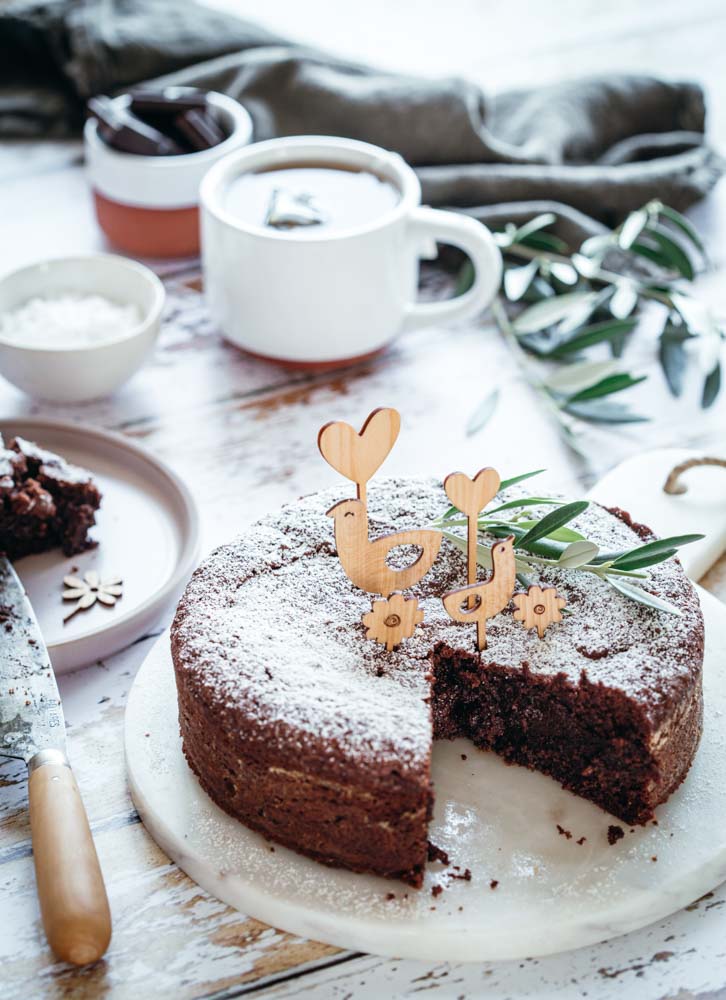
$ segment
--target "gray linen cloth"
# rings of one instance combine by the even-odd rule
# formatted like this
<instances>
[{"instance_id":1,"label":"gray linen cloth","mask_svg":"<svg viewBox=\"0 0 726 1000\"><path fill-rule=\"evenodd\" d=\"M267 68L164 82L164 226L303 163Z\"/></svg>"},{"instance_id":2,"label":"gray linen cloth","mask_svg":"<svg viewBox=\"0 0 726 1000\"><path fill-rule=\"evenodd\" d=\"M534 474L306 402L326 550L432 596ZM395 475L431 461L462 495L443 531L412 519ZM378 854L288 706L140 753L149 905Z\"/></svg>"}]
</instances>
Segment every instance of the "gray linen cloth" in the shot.
<instances>
[{"instance_id":1,"label":"gray linen cloth","mask_svg":"<svg viewBox=\"0 0 726 1000\"><path fill-rule=\"evenodd\" d=\"M560 213L562 235L572 243L618 221L654 196L682 211L709 191L724 170L723 160L706 144L704 96L698 85L630 75L590 78L495 95L485 95L477 85L460 78L428 79L383 72L285 41L254 24L183 0L12 0L0 8L0 137L68 135L79 129L86 99L94 94L118 91L139 82L161 81L224 91L243 102L253 116L256 140L299 133L349 136L396 150L417 169L426 203L460 208L490 224L526 218L546 207Z\"/></svg>"}]
</instances>

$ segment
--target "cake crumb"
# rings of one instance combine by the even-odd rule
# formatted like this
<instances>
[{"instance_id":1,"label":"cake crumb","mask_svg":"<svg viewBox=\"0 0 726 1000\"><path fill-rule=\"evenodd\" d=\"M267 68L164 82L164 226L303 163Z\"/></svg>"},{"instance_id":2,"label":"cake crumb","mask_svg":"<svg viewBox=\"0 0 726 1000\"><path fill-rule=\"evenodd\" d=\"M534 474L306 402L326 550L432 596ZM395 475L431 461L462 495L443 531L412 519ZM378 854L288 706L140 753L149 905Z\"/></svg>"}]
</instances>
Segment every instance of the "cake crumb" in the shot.
<instances>
[{"instance_id":1,"label":"cake crumb","mask_svg":"<svg viewBox=\"0 0 726 1000\"><path fill-rule=\"evenodd\" d=\"M434 898L438 897L443 891L443 886L437 884L432 887L431 894Z\"/></svg>"},{"instance_id":2,"label":"cake crumb","mask_svg":"<svg viewBox=\"0 0 726 1000\"><path fill-rule=\"evenodd\" d=\"M462 753L461 756L462 761L466 761L468 758L467 759L467 754Z\"/></svg>"},{"instance_id":3,"label":"cake crumb","mask_svg":"<svg viewBox=\"0 0 726 1000\"><path fill-rule=\"evenodd\" d=\"M435 861L440 862L445 865L449 865L449 856L445 851L430 841L428 841L427 857L429 862L433 862Z\"/></svg>"},{"instance_id":4,"label":"cake crumb","mask_svg":"<svg viewBox=\"0 0 726 1000\"><path fill-rule=\"evenodd\" d=\"M587 839L585 836L582 836L576 841L577 845L581 846L585 843Z\"/></svg>"},{"instance_id":5,"label":"cake crumb","mask_svg":"<svg viewBox=\"0 0 726 1000\"><path fill-rule=\"evenodd\" d=\"M452 879L456 879L460 880L471 881L472 874L469 868L466 868L463 872L457 874L452 871L447 873L448 877ZM459 866L454 866L456 872L459 872Z\"/></svg>"},{"instance_id":6,"label":"cake crumb","mask_svg":"<svg viewBox=\"0 0 726 1000\"><path fill-rule=\"evenodd\" d=\"M388 901L394 900L396 898L395 893L391 892L388 892L385 896L385 900Z\"/></svg>"},{"instance_id":7,"label":"cake crumb","mask_svg":"<svg viewBox=\"0 0 726 1000\"><path fill-rule=\"evenodd\" d=\"M607 835L608 843L612 846L625 836L623 829L618 825L610 825L608 828Z\"/></svg>"},{"instance_id":8,"label":"cake crumb","mask_svg":"<svg viewBox=\"0 0 726 1000\"><path fill-rule=\"evenodd\" d=\"M652 862L657 862L658 859L657 856L652 856L651 859Z\"/></svg>"},{"instance_id":9,"label":"cake crumb","mask_svg":"<svg viewBox=\"0 0 726 1000\"><path fill-rule=\"evenodd\" d=\"M564 828L559 824L557 824L557 830L560 835L563 836L568 840L572 839L572 833L568 830Z\"/></svg>"},{"instance_id":10,"label":"cake crumb","mask_svg":"<svg viewBox=\"0 0 726 1000\"><path fill-rule=\"evenodd\" d=\"M495 891L499 884L499 881L495 879L490 880L490 889Z\"/></svg>"}]
</instances>

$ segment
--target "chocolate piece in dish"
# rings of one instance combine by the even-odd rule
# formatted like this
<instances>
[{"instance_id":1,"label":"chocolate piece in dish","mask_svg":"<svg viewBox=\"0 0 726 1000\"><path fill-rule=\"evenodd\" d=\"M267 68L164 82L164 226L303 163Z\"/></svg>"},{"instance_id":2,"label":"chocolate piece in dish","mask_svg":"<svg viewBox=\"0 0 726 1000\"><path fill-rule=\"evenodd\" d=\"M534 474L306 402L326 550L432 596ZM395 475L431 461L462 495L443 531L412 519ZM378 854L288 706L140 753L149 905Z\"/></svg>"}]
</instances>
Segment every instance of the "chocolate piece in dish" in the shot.
<instances>
[{"instance_id":1,"label":"chocolate piece in dish","mask_svg":"<svg viewBox=\"0 0 726 1000\"><path fill-rule=\"evenodd\" d=\"M95 513L101 504L101 495L89 472L68 463L61 457L17 436L6 447L0 435L0 550L11 559L60 547L66 556L76 555L97 543L88 538L88 532L95 522Z\"/></svg>"},{"instance_id":2,"label":"chocolate piece in dish","mask_svg":"<svg viewBox=\"0 0 726 1000\"><path fill-rule=\"evenodd\" d=\"M393 653L366 638L361 618L371 599L348 580L335 553L327 510L346 495L345 488L310 496L255 524L236 542L218 549L195 572L179 605L171 633L184 754L203 787L220 807L265 836L324 863L400 879L420 887L428 852L428 827L434 799L430 767L433 740L466 737L476 746L543 773L630 825L645 823L684 779L699 743L702 720L703 621L696 593L676 559L651 567L648 587L681 611L675 616L629 601L594 574L546 568L538 575L541 586L555 586L573 612L540 637L515 620L512 606L487 623L487 649L478 654L470 627L451 621L439 596L466 581L466 557L445 538L433 569L411 592L426 612L422 626ZM428 525L450 505L441 486L427 480L381 479L367 496L371 536ZM628 549L654 536L624 513L592 504L572 525L607 551Z\"/></svg>"}]
</instances>

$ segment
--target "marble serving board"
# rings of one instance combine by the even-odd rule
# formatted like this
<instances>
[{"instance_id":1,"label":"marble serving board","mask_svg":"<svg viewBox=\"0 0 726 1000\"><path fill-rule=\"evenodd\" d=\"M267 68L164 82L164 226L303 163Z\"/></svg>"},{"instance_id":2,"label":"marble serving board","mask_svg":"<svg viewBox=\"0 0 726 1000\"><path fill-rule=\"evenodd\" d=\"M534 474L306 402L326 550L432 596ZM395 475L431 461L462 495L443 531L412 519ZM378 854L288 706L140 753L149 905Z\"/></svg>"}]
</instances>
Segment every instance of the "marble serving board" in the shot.
<instances>
[{"instance_id":1,"label":"marble serving board","mask_svg":"<svg viewBox=\"0 0 726 1000\"><path fill-rule=\"evenodd\" d=\"M204 889L247 914L279 928L340 947L404 958L458 961L524 958L588 945L646 925L686 905L726 878L726 786L724 782L726 690L726 609L718 600L701 590L707 638L704 678L706 714L703 740L686 782L658 812L657 824L631 830L596 807L568 793L548 777L504 764L495 754L478 752L468 741L437 742L432 756L436 801L430 839L449 854L449 864L429 863L423 888L417 892L393 881L327 868L265 840L226 815L204 793L183 758L177 720L176 697L168 635L161 637L140 669L129 697L125 734L128 775L133 800L148 831L167 854ZM610 827L619 827L625 835L613 845L609 842ZM471 879L460 878L469 868Z\"/></svg>"},{"instance_id":2,"label":"marble serving board","mask_svg":"<svg viewBox=\"0 0 726 1000\"><path fill-rule=\"evenodd\" d=\"M661 537L697 533L703 534L704 538L681 549L679 557L688 577L698 581L726 550L726 469L704 466L691 468L679 478L687 492L679 495L667 494L663 487L671 470L690 459L701 457L702 453L682 448L663 448L639 453L621 463L600 479L590 492L589 497L606 506L616 506L630 512L636 521L642 518Z\"/></svg>"}]
</instances>

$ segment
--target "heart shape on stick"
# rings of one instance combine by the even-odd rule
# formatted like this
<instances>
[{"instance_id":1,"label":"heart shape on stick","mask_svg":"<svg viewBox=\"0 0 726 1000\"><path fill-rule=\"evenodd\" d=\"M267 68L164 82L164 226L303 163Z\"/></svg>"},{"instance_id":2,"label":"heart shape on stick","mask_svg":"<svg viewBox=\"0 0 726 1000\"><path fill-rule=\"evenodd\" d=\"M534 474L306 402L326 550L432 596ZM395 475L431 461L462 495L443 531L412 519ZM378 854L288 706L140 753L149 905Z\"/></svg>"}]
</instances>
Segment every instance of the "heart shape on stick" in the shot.
<instances>
[{"instance_id":1,"label":"heart shape on stick","mask_svg":"<svg viewBox=\"0 0 726 1000\"><path fill-rule=\"evenodd\" d=\"M467 544L467 582L470 586L476 582L477 572L477 558L478 516L480 512L495 496L499 489L501 481L498 472L492 468L487 467L480 470L473 479L461 472L450 474L444 481L445 492L453 505L467 516L468 521ZM469 601L469 608L475 607L475 598L471 597Z\"/></svg>"},{"instance_id":2,"label":"heart shape on stick","mask_svg":"<svg viewBox=\"0 0 726 1000\"><path fill-rule=\"evenodd\" d=\"M461 472L450 474L446 479L444 483L445 492L453 505L469 517L477 517L480 512L496 495L500 487L500 477L495 469L487 467L479 471L473 479Z\"/></svg>"},{"instance_id":3,"label":"heart shape on stick","mask_svg":"<svg viewBox=\"0 0 726 1000\"><path fill-rule=\"evenodd\" d=\"M339 421L327 424L319 432L318 447L325 460L337 471L357 485L358 500L366 501L366 484L388 456L398 436L400 429L400 414L393 408L380 408L373 411L366 420L359 433L348 423Z\"/></svg>"}]
</instances>

